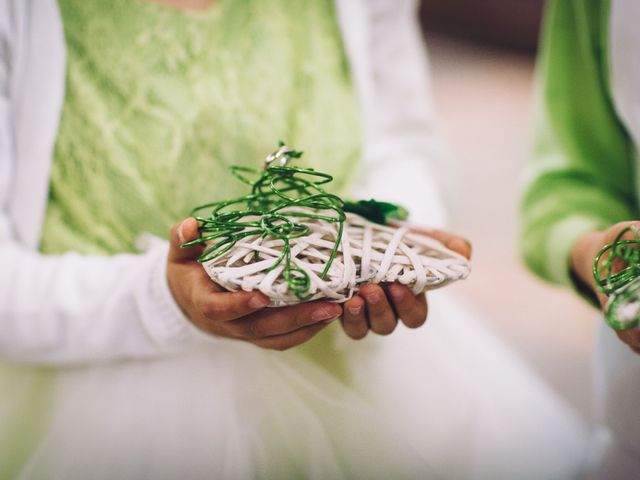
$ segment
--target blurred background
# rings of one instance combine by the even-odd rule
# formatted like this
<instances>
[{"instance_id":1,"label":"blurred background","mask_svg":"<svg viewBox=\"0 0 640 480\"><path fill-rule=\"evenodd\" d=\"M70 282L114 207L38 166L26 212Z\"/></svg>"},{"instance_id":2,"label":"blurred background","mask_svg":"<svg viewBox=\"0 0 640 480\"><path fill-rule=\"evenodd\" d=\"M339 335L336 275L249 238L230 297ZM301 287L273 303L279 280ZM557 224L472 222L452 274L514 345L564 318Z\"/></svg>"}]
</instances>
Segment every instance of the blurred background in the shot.
<instances>
[{"instance_id":1,"label":"blurred background","mask_svg":"<svg viewBox=\"0 0 640 480\"><path fill-rule=\"evenodd\" d=\"M517 247L518 227L518 206L522 183L522 172L531 150L534 101L534 65L543 0L483 0L481 9L475 0L422 0L420 15L431 61L434 95L442 132L451 151L444 174L450 179L444 191L449 209L451 229L471 239L474 246L473 271L468 280L451 287L476 310L484 323L523 355L526 361L587 418L591 417L591 365L598 319L596 313L569 292L543 283L526 271L519 258Z\"/></svg>"}]
</instances>

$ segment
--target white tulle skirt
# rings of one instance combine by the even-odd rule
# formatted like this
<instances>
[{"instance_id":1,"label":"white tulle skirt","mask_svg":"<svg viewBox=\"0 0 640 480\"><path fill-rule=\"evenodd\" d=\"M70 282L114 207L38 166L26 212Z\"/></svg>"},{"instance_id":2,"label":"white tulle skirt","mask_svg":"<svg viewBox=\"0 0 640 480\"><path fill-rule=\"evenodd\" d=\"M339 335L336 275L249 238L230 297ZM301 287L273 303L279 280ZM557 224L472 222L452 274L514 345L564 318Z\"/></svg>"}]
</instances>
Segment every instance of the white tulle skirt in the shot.
<instances>
[{"instance_id":1,"label":"white tulle skirt","mask_svg":"<svg viewBox=\"0 0 640 480\"><path fill-rule=\"evenodd\" d=\"M284 353L267 351L240 342L221 340L189 353L167 358L70 369L59 374L56 383L53 416L47 433L23 471L22 478L115 480L142 479L438 479L536 480L573 478L581 466L588 437L586 428L573 412L499 341L484 330L469 313L440 291L430 297L430 318L426 325L417 331L400 328L390 337L371 336L360 343L343 338L338 323L332 327L337 340L336 355L345 355L351 379L343 383L307 356L293 350Z\"/></svg>"}]
</instances>

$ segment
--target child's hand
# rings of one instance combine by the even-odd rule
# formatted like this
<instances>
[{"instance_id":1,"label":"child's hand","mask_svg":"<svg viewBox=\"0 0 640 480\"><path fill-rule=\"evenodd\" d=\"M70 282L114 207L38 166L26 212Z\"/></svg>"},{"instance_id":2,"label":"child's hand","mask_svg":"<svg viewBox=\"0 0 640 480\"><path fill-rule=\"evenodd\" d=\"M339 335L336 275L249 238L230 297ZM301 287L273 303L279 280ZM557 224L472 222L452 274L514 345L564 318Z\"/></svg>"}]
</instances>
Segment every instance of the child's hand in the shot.
<instances>
[{"instance_id":1,"label":"child's hand","mask_svg":"<svg viewBox=\"0 0 640 480\"><path fill-rule=\"evenodd\" d=\"M621 230L631 225L633 225L640 229L640 222L621 222L611 227L605 231L588 233L579 239L574 246L571 253L571 268L584 285L588 286L596 295L603 310L607 302L608 297L597 289L593 273L593 266L595 257L600 250L609 243L613 242ZM626 330L616 330L617 336L633 350L640 355L640 328L635 328Z\"/></svg>"},{"instance_id":2,"label":"child's hand","mask_svg":"<svg viewBox=\"0 0 640 480\"><path fill-rule=\"evenodd\" d=\"M173 295L177 303L195 326L204 331L213 335L246 341L265 348L283 350L305 343L335 319L341 315L343 309L339 305L324 301L311 302L283 308L265 308L270 300L260 292L227 292L211 280L202 267L196 260L202 252L202 246L194 246L183 250L179 246L198 237L198 227L196 219L190 218L172 227L167 268L168 282Z\"/></svg>"},{"instance_id":3,"label":"child's hand","mask_svg":"<svg viewBox=\"0 0 640 480\"><path fill-rule=\"evenodd\" d=\"M428 308L425 294L414 295L409 288L398 283L383 286L371 284L365 285L360 289L359 293L345 303L342 323L345 333L353 339L360 339L366 336L369 330L381 335L387 335L392 333L397 325L399 318L408 328L418 328L426 322ZM471 246L466 240L448 233L436 230L430 231L412 228L414 232L432 237L440 241L446 246L469 259L471 255Z\"/></svg>"}]
</instances>

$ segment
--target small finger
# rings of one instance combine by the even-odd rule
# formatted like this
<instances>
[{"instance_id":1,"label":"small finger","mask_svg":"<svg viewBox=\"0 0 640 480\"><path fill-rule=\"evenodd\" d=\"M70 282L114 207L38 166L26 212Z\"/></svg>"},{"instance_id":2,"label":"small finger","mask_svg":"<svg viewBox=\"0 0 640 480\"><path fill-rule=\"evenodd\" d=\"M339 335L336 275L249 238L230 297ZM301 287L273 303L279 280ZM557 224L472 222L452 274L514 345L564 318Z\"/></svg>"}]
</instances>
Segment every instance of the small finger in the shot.
<instances>
[{"instance_id":1,"label":"small finger","mask_svg":"<svg viewBox=\"0 0 640 480\"><path fill-rule=\"evenodd\" d=\"M287 334L312 325L329 323L342 315L342 309L340 305L328 302L310 302L288 307L268 309L235 322L233 328L237 330L238 334L248 339L256 339Z\"/></svg>"},{"instance_id":2,"label":"small finger","mask_svg":"<svg viewBox=\"0 0 640 480\"><path fill-rule=\"evenodd\" d=\"M284 351L307 342L322 330L328 326L328 323L322 322L301 328L295 331L284 334L254 340L252 343L263 348Z\"/></svg>"},{"instance_id":3,"label":"small finger","mask_svg":"<svg viewBox=\"0 0 640 480\"><path fill-rule=\"evenodd\" d=\"M640 349L640 328L634 328L627 330L620 330L616 331L618 337L625 343L633 349Z\"/></svg>"},{"instance_id":4,"label":"small finger","mask_svg":"<svg viewBox=\"0 0 640 480\"><path fill-rule=\"evenodd\" d=\"M427 307L426 296L423 294L417 296L407 287L394 282L387 287L389 293L395 310L402 322L409 328L417 328L423 325L427 318Z\"/></svg>"},{"instance_id":5,"label":"small finger","mask_svg":"<svg viewBox=\"0 0 640 480\"><path fill-rule=\"evenodd\" d=\"M350 337L357 340L365 337L369 331L369 327L366 316L365 305L364 299L358 295L356 295L346 302L343 307L342 327L346 334Z\"/></svg>"},{"instance_id":6,"label":"small finger","mask_svg":"<svg viewBox=\"0 0 640 480\"><path fill-rule=\"evenodd\" d=\"M397 324L396 315L386 297L384 290L379 285L369 284L363 286L359 293L364 299L366 303L366 313L368 322L371 330L380 335L389 335L394 331Z\"/></svg>"},{"instance_id":7,"label":"small finger","mask_svg":"<svg viewBox=\"0 0 640 480\"><path fill-rule=\"evenodd\" d=\"M472 254L472 247L470 242L462 237L456 236L444 231L433 229L435 230L425 231L426 234L438 240L448 248L462 255L468 259L470 259Z\"/></svg>"},{"instance_id":8,"label":"small finger","mask_svg":"<svg viewBox=\"0 0 640 480\"><path fill-rule=\"evenodd\" d=\"M260 292L247 292L243 291L233 292L221 291L213 293L208 293L212 290L203 290L200 306L201 312L208 320L216 322L226 322L238 319L261 310L268 306L270 302L269 298Z\"/></svg>"},{"instance_id":9,"label":"small finger","mask_svg":"<svg viewBox=\"0 0 640 480\"><path fill-rule=\"evenodd\" d=\"M462 255L468 259L470 259L472 254L472 246L470 242L462 237L437 229L428 230L428 229L414 227L410 229L416 233L422 234L433 238L439 241L448 248Z\"/></svg>"},{"instance_id":10,"label":"small finger","mask_svg":"<svg viewBox=\"0 0 640 480\"><path fill-rule=\"evenodd\" d=\"M467 239L456 237L444 242L446 247L458 253L468 259L471 259L472 252L472 248L471 244Z\"/></svg>"},{"instance_id":11,"label":"small finger","mask_svg":"<svg viewBox=\"0 0 640 480\"><path fill-rule=\"evenodd\" d=\"M173 226L170 233L170 238L169 261L178 262L194 261L203 253L203 246L199 245L194 245L187 248L180 248L185 243L199 238L198 223L195 218L190 217Z\"/></svg>"},{"instance_id":12,"label":"small finger","mask_svg":"<svg viewBox=\"0 0 640 480\"><path fill-rule=\"evenodd\" d=\"M629 227L633 227L640 230L640 222L636 221L622 221L614 225L607 230L604 235L605 237L605 243L610 243L625 229ZM633 238L632 232L627 232L622 238Z\"/></svg>"}]
</instances>

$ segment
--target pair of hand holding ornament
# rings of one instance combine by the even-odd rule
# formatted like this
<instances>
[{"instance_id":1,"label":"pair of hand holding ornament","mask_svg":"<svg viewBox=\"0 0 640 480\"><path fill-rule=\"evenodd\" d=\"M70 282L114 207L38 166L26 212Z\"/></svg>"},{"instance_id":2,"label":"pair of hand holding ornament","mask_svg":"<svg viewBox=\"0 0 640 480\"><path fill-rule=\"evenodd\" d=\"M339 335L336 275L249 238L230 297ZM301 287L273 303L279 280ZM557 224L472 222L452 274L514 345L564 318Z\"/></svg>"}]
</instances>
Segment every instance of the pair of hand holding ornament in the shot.
<instances>
[{"instance_id":1,"label":"pair of hand holding ornament","mask_svg":"<svg viewBox=\"0 0 640 480\"><path fill-rule=\"evenodd\" d=\"M636 325L638 314L637 306L638 298L637 292L631 291L628 287L634 288L640 277L640 244L639 239L640 221L628 221L616 224L606 230L590 232L580 237L573 247L570 260L571 270L578 280L595 295L610 324L615 329L617 336L635 352L640 355L640 327ZM617 313L612 307L618 306L613 301L618 295L621 303L626 303L626 308L631 307L635 310L629 313L631 322L626 326L616 318ZM603 263L607 264L607 269L602 268Z\"/></svg>"},{"instance_id":2,"label":"pair of hand holding ornament","mask_svg":"<svg viewBox=\"0 0 640 480\"><path fill-rule=\"evenodd\" d=\"M417 328L425 322L427 317L427 303L425 294L414 295L408 287L397 283L382 285L368 284L362 286L357 294L343 304L319 300L283 307L267 308L271 300L259 291L249 292L245 291L229 292L213 282L197 260L206 247L196 244L184 249L180 246L199 237L198 224L195 218L188 218L171 229L167 269L168 282L174 298L185 314L196 327L212 335L249 342L263 348L285 350L307 342L334 320L341 318L342 326L346 334L353 339L362 339L370 331L382 335L387 335L393 332L399 320L411 328ZM426 231L414 229L415 233L434 238L450 249L470 259L471 248L468 242L457 236L440 231Z\"/></svg>"}]
</instances>

